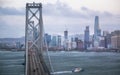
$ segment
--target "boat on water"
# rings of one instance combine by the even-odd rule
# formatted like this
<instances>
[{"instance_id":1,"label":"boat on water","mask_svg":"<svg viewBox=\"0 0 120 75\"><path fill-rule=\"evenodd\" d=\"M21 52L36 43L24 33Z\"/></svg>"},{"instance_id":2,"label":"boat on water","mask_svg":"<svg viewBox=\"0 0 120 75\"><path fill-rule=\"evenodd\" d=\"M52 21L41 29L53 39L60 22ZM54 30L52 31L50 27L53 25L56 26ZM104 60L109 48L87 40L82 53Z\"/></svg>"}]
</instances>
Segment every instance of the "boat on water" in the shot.
<instances>
[{"instance_id":1,"label":"boat on water","mask_svg":"<svg viewBox=\"0 0 120 75\"><path fill-rule=\"evenodd\" d=\"M84 71L84 69L77 67L75 68L71 71L62 71L52 72L51 75L63 74L70 73L76 73Z\"/></svg>"},{"instance_id":2,"label":"boat on water","mask_svg":"<svg viewBox=\"0 0 120 75\"><path fill-rule=\"evenodd\" d=\"M74 73L79 72L85 71L81 68L77 67L73 69L72 72L76 72Z\"/></svg>"},{"instance_id":3,"label":"boat on water","mask_svg":"<svg viewBox=\"0 0 120 75\"><path fill-rule=\"evenodd\" d=\"M58 71L56 72L52 72L51 75L63 74L73 73L71 72L73 71Z\"/></svg>"}]
</instances>

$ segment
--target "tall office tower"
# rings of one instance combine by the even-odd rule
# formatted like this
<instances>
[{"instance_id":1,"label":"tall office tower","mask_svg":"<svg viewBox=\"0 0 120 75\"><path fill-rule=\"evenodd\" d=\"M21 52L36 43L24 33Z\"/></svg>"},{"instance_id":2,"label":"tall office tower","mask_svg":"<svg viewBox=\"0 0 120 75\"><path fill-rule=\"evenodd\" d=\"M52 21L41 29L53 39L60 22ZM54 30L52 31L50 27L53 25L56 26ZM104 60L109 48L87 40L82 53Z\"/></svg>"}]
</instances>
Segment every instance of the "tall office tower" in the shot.
<instances>
[{"instance_id":1,"label":"tall office tower","mask_svg":"<svg viewBox=\"0 0 120 75\"><path fill-rule=\"evenodd\" d=\"M101 35L101 31L99 25L99 17L97 16L95 16L95 20L94 29L94 47L98 47L99 45L99 38Z\"/></svg>"},{"instance_id":2,"label":"tall office tower","mask_svg":"<svg viewBox=\"0 0 120 75\"><path fill-rule=\"evenodd\" d=\"M58 42L58 48L61 48L61 37L62 36L58 35L58 40L57 38Z\"/></svg>"},{"instance_id":3,"label":"tall office tower","mask_svg":"<svg viewBox=\"0 0 120 75\"><path fill-rule=\"evenodd\" d=\"M68 46L69 48L68 43L69 43L68 36L68 31L66 31L68 30L64 31L64 49L67 50L68 50Z\"/></svg>"},{"instance_id":4,"label":"tall office tower","mask_svg":"<svg viewBox=\"0 0 120 75\"><path fill-rule=\"evenodd\" d=\"M55 34L53 37L52 35L51 45L52 47L56 47L57 45L57 36Z\"/></svg>"},{"instance_id":5,"label":"tall office tower","mask_svg":"<svg viewBox=\"0 0 120 75\"><path fill-rule=\"evenodd\" d=\"M44 36L45 41L46 39L46 41L48 47L51 41L51 35L50 35L46 33Z\"/></svg>"},{"instance_id":6,"label":"tall office tower","mask_svg":"<svg viewBox=\"0 0 120 75\"><path fill-rule=\"evenodd\" d=\"M76 48L76 44L75 37L72 37L71 40L71 49L75 49Z\"/></svg>"},{"instance_id":7,"label":"tall office tower","mask_svg":"<svg viewBox=\"0 0 120 75\"><path fill-rule=\"evenodd\" d=\"M99 17L97 16L95 16L95 20L94 31L94 36L101 36L101 31L99 25Z\"/></svg>"},{"instance_id":8,"label":"tall office tower","mask_svg":"<svg viewBox=\"0 0 120 75\"><path fill-rule=\"evenodd\" d=\"M86 50L89 46L90 48L89 36L90 36L89 31L89 26L86 26L84 37L84 47Z\"/></svg>"},{"instance_id":9,"label":"tall office tower","mask_svg":"<svg viewBox=\"0 0 120 75\"><path fill-rule=\"evenodd\" d=\"M68 38L68 31L66 31L68 30L64 31L64 39L67 40Z\"/></svg>"}]
</instances>

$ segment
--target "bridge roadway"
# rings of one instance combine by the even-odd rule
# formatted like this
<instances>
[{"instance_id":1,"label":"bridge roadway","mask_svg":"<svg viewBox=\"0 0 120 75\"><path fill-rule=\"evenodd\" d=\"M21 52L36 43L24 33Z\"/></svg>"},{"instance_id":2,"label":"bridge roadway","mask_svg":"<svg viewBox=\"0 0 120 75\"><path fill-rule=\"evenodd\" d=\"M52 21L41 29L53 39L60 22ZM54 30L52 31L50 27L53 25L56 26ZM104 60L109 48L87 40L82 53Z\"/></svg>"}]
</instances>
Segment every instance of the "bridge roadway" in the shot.
<instances>
[{"instance_id":1,"label":"bridge roadway","mask_svg":"<svg viewBox=\"0 0 120 75\"><path fill-rule=\"evenodd\" d=\"M50 75L50 72L49 72L47 67L44 61L43 60L43 59L39 52L35 49L31 49L29 50L28 51L28 69L27 73L28 71L27 75Z\"/></svg>"}]
</instances>

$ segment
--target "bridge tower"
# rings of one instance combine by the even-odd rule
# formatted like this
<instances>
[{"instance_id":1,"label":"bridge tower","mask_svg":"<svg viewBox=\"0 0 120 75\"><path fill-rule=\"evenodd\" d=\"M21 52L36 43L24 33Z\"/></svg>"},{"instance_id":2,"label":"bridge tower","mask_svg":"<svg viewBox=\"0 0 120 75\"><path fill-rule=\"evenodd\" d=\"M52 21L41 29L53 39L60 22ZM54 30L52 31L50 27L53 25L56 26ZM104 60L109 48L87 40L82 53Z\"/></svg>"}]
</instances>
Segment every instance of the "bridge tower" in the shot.
<instances>
[{"instance_id":1,"label":"bridge tower","mask_svg":"<svg viewBox=\"0 0 120 75\"><path fill-rule=\"evenodd\" d=\"M34 3L27 3L26 6L26 20L25 35L25 42L26 54L26 58L25 62L26 60L25 71L25 75L50 75L50 73L45 63L42 55L43 47L43 28L42 13L42 4L40 3L36 3L32 2Z\"/></svg>"}]
</instances>

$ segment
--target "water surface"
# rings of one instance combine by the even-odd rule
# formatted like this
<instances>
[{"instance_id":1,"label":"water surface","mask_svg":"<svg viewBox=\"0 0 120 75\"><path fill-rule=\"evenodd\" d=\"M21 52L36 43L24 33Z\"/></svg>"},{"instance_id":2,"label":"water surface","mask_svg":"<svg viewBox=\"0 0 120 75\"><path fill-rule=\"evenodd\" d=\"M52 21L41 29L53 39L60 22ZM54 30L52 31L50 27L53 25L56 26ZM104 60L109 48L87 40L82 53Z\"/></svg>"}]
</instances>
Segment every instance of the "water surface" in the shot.
<instances>
[{"instance_id":1,"label":"water surface","mask_svg":"<svg viewBox=\"0 0 120 75\"><path fill-rule=\"evenodd\" d=\"M21 64L24 62L24 52L23 51L19 52L5 51L0 51L0 75L24 75L24 65Z\"/></svg>"},{"instance_id":2,"label":"water surface","mask_svg":"<svg viewBox=\"0 0 120 75\"><path fill-rule=\"evenodd\" d=\"M74 68L76 67L80 67L84 69L85 71L78 73L62 73L64 74L60 73L59 75L119 75L120 73L120 53L104 52L74 52L76 51L69 52L65 52L61 51L63 52L50 52L50 54L52 62L53 67L55 72L64 71L62 72L66 71L70 71Z\"/></svg>"},{"instance_id":3,"label":"water surface","mask_svg":"<svg viewBox=\"0 0 120 75\"><path fill-rule=\"evenodd\" d=\"M51 58L52 65L55 73L57 74L55 75L119 75L120 73L120 53L104 52L78 52L74 51L68 52L60 51L62 52L56 52L50 51L49 54ZM24 75L24 66L22 64L24 61L24 52L20 51L22 52L16 52L4 51L0 51L0 75ZM80 67L84 69L84 71L79 73L73 73L70 71L76 67Z\"/></svg>"}]
</instances>

